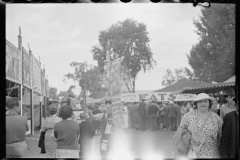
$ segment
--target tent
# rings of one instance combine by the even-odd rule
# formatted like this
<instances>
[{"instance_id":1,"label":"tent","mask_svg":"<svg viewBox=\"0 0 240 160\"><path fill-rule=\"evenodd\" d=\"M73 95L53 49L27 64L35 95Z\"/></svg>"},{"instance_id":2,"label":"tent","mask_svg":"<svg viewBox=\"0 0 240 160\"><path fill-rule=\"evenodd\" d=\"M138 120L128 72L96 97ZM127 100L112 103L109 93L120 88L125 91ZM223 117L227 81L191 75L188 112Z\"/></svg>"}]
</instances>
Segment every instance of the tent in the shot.
<instances>
[{"instance_id":1,"label":"tent","mask_svg":"<svg viewBox=\"0 0 240 160\"><path fill-rule=\"evenodd\" d=\"M223 83L227 83L236 82L236 76L234 74L234 76L223 82Z\"/></svg>"},{"instance_id":2,"label":"tent","mask_svg":"<svg viewBox=\"0 0 240 160\"><path fill-rule=\"evenodd\" d=\"M204 85L206 84L198 81L184 80L182 81L181 81L172 85L166 87L155 91L153 92L176 92L186 87L191 87L200 85Z\"/></svg>"}]
</instances>

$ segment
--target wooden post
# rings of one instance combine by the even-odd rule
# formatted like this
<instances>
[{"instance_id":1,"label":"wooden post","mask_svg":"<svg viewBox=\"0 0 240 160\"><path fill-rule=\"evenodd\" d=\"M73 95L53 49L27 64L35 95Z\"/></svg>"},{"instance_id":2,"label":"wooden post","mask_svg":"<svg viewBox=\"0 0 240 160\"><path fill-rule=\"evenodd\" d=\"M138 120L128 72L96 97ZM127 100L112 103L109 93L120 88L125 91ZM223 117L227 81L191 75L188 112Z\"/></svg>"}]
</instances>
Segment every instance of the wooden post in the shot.
<instances>
[{"instance_id":1,"label":"wooden post","mask_svg":"<svg viewBox=\"0 0 240 160\"><path fill-rule=\"evenodd\" d=\"M22 71L21 69L22 73L20 79L20 84L18 90L18 97L20 100L20 106L21 110L20 115L23 116L22 107L22 103L23 99L22 95L23 87L23 61L22 46L22 40L21 33L21 29L19 26L19 30L18 43L18 48L20 51L20 62L22 65L21 67Z\"/></svg>"},{"instance_id":2,"label":"wooden post","mask_svg":"<svg viewBox=\"0 0 240 160\"><path fill-rule=\"evenodd\" d=\"M31 113L31 135L34 135L34 111L33 98L34 94L33 96L34 93L32 88L30 94L30 99Z\"/></svg>"}]
</instances>

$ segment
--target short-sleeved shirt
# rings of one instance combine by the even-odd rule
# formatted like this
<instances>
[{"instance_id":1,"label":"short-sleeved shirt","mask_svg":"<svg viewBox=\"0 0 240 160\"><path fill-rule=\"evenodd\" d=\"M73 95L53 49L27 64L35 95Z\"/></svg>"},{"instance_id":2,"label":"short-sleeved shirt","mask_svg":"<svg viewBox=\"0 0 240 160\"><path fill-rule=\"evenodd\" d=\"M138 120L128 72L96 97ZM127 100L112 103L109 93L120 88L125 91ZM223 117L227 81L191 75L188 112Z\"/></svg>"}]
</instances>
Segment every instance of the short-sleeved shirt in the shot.
<instances>
[{"instance_id":1,"label":"short-sleeved shirt","mask_svg":"<svg viewBox=\"0 0 240 160\"><path fill-rule=\"evenodd\" d=\"M27 118L19 115L16 113L11 113L6 115L6 144L16 143L17 142L21 142L26 140L26 131L28 131L29 130Z\"/></svg>"},{"instance_id":2,"label":"short-sleeved shirt","mask_svg":"<svg viewBox=\"0 0 240 160\"><path fill-rule=\"evenodd\" d=\"M202 130L202 132L206 137L206 139L204 143L200 149L200 151L201 152L197 153L197 158L220 158L219 147L220 149L220 137L221 139L223 121L222 120L216 113L212 113L212 114L208 119L205 124L205 125ZM189 112L183 116L180 126L181 127L183 127L185 125L187 126L189 131L192 132L196 129L199 130L204 122L204 121L198 114L196 110L192 112Z\"/></svg>"},{"instance_id":3,"label":"short-sleeved shirt","mask_svg":"<svg viewBox=\"0 0 240 160\"><path fill-rule=\"evenodd\" d=\"M76 121L67 119L68 120L61 120L61 121L56 123L54 127L54 135L57 140L57 149L65 149L74 150L78 150L78 137L80 133L79 125Z\"/></svg>"}]
</instances>

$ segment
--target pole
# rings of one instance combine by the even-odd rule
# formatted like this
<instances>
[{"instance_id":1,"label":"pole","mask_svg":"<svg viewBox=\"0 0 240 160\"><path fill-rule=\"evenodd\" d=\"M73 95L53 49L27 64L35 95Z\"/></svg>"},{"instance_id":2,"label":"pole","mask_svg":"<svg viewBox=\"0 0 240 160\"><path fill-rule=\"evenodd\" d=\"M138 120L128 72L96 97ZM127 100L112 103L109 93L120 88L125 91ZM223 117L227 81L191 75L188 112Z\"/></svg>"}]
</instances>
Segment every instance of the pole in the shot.
<instances>
[{"instance_id":1,"label":"pole","mask_svg":"<svg viewBox=\"0 0 240 160\"><path fill-rule=\"evenodd\" d=\"M30 94L30 99L31 113L31 135L34 135L34 114L33 101L33 95L34 93L32 88Z\"/></svg>"},{"instance_id":2,"label":"pole","mask_svg":"<svg viewBox=\"0 0 240 160\"><path fill-rule=\"evenodd\" d=\"M20 115L23 116L22 107L22 103L23 99L21 98L23 98L22 94L23 88L23 61L22 46L22 41L21 32L21 28L19 25L19 29L18 44L18 48L20 51L20 60L22 72L21 73L20 80L20 84L18 90L18 96L20 100L20 106L21 110Z\"/></svg>"}]
</instances>

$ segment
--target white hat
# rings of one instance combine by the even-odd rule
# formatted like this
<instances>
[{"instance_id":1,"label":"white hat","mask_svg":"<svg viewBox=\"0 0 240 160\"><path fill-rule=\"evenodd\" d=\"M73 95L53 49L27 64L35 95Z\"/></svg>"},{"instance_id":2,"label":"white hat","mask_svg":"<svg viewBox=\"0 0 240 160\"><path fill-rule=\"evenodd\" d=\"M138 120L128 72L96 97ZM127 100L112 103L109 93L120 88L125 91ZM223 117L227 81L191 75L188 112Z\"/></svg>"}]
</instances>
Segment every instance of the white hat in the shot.
<instances>
[{"instance_id":1,"label":"white hat","mask_svg":"<svg viewBox=\"0 0 240 160\"><path fill-rule=\"evenodd\" d=\"M213 101L214 98L209 96L209 95L205 93L202 93L198 94L194 101L191 103L195 103L195 102L207 99Z\"/></svg>"},{"instance_id":2,"label":"white hat","mask_svg":"<svg viewBox=\"0 0 240 160\"><path fill-rule=\"evenodd\" d=\"M169 104L174 104L174 102L173 101L169 101Z\"/></svg>"}]
</instances>

